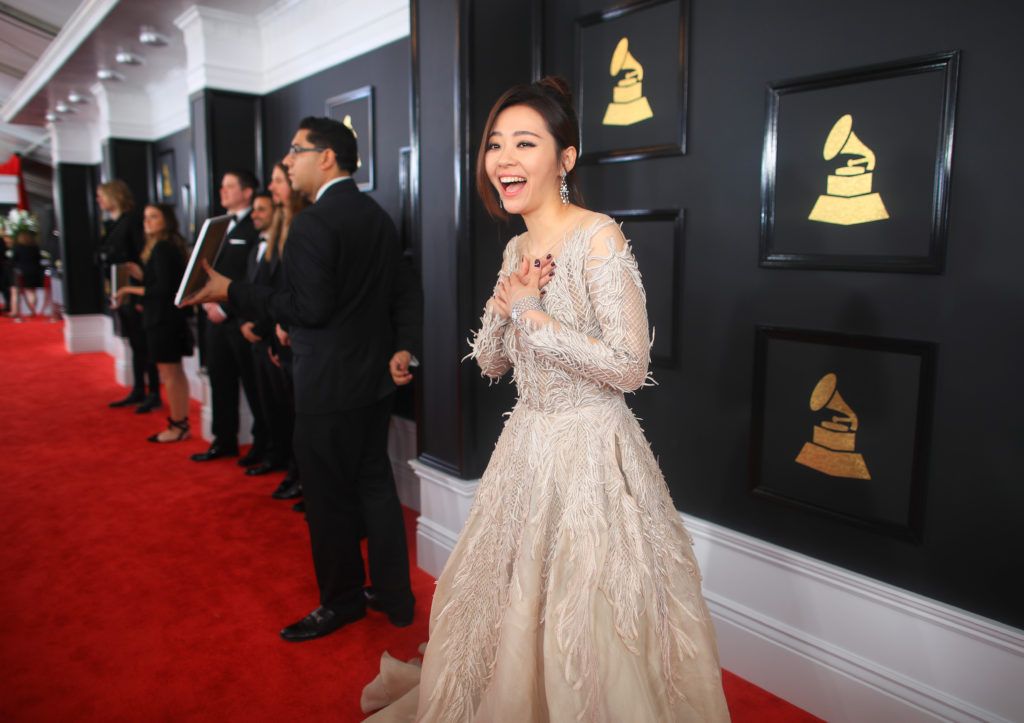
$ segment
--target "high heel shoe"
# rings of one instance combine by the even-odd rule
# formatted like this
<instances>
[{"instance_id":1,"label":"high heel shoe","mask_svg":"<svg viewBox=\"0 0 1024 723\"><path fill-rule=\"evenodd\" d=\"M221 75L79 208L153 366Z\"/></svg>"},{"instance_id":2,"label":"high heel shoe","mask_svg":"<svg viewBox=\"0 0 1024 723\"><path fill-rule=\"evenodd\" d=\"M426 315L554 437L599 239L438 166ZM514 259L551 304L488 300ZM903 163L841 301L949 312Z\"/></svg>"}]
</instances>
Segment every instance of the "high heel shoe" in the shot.
<instances>
[{"instance_id":1,"label":"high heel shoe","mask_svg":"<svg viewBox=\"0 0 1024 723\"><path fill-rule=\"evenodd\" d=\"M160 433L154 434L147 438L149 442L160 443L170 443L182 441L189 438L190 427L187 417L180 420L174 420L168 416L168 429L174 429L178 431L178 435L176 438L164 439L160 439Z\"/></svg>"}]
</instances>

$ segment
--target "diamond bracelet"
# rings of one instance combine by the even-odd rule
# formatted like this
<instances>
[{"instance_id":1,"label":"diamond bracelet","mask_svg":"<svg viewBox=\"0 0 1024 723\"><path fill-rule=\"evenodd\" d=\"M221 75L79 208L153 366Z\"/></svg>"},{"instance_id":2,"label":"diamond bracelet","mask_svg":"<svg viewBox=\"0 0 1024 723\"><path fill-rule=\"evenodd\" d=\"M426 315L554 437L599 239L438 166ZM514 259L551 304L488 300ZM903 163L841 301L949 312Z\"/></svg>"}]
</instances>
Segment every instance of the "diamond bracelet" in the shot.
<instances>
[{"instance_id":1,"label":"diamond bracelet","mask_svg":"<svg viewBox=\"0 0 1024 723\"><path fill-rule=\"evenodd\" d=\"M521 326L521 320L526 312L533 310L542 312L543 310L539 297L533 296L526 296L515 302L510 309L510 315L512 322L518 326Z\"/></svg>"}]
</instances>

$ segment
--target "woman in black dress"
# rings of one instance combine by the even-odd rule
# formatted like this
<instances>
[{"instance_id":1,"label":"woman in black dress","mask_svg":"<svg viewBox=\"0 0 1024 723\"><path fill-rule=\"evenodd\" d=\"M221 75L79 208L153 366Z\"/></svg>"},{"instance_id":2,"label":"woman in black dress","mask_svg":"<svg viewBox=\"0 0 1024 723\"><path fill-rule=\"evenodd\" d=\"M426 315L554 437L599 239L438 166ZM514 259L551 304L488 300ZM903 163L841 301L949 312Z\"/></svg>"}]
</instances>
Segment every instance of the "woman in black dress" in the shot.
<instances>
[{"instance_id":1,"label":"woman in black dress","mask_svg":"<svg viewBox=\"0 0 1024 723\"><path fill-rule=\"evenodd\" d=\"M145 245L141 211L135 207L134 196L125 182L118 178L99 185L96 194L97 203L108 218L104 225L104 234L99 250L99 261L104 266L139 261L139 255ZM114 408L137 405L136 413L146 413L161 406L160 382L156 366L150 362L146 346L146 335L143 327L141 306L134 297L128 297L116 310L120 328L120 333L127 341L132 351L133 388L126 397L108 404ZM138 285L142 283L141 278L130 278L128 283ZM150 391L147 396L147 378Z\"/></svg>"},{"instance_id":2,"label":"woman in black dress","mask_svg":"<svg viewBox=\"0 0 1024 723\"><path fill-rule=\"evenodd\" d=\"M27 300L30 316L35 316L36 310L36 289L43 286L43 272L41 264L41 252L37 243L36 234L30 231L20 231L15 235L11 261L13 273L12 284L10 291L11 307L11 314L16 321L20 321L20 303L19 292L23 291Z\"/></svg>"},{"instance_id":3,"label":"woman in black dress","mask_svg":"<svg viewBox=\"0 0 1024 723\"><path fill-rule=\"evenodd\" d=\"M165 386L170 409L167 428L147 438L152 442L163 443L181 441L189 437L188 409L189 397L189 386L181 364L182 357L192 355L193 342L185 311L174 306L174 298L186 265L184 242L178 232L177 222L173 209L164 205L150 204L145 207L143 220L146 242L140 256L143 266L129 264L131 274L143 280L143 286L125 286L117 291L118 304L129 294L142 297L143 321L150 360L157 364L161 380Z\"/></svg>"}]
</instances>

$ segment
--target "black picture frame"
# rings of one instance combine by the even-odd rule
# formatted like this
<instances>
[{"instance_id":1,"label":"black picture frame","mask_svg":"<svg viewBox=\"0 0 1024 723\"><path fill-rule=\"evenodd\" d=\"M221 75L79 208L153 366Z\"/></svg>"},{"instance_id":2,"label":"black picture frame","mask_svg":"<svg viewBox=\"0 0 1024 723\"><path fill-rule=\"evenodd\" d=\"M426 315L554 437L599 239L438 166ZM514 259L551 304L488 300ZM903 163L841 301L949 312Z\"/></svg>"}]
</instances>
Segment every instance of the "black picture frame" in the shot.
<instances>
[{"instance_id":1,"label":"black picture frame","mask_svg":"<svg viewBox=\"0 0 1024 723\"><path fill-rule=\"evenodd\" d=\"M375 135L374 112L374 86L365 86L328 98L325 103L325 116L343 122L346 116L351 117L351 126L356 134L359 153L360 166L352 176L360 190L366 192L375 190Z\"/></svg>"},{"instance_id":2,"label":"black picture frame","mask_svg":"<svg viewBox=\"0 0 1024 723\"><path fill-rule=\"evenodd\" d=\"M607 215L623 225L623 231L630 243L644 282L644 287L647 298L648 323L654 330L654 338L651 350L651 360L653 367L674 368L678 361L678 322L680 311L679 302L681 290L680 277L683 261L683 237L685 225L685 210L678 208L663 209L626 209L606 211Z\"/></svg>"},{"instance_id":3,"label":"black picture frame","mask_svg":"<svg viewBox=\"0 0 1024 723\"><path fill-rule=\"evenodd\" d=\"M960 54L958 50L771 83L767 88L761 183L760 267L939 274L944 272L948 223L949 187L953 147ZM853 155L845 167L835 167L843 155ZM846 143L834 143L850 126ZM854 149L866 146L871 159Z\"/></svg>"},{"instance_id":4,"label":"black picture frame","mask_svg":"<svg viewBox=\"0 0 1024 723\"><path fill-rule=\"evenodd\" d=\"M922 540L938 347L932 342L770 326L756 326L749 489L754 496L840 520L890 536L917 542Z\"/></svg>"},{"instance_id":5,"label":"black picture frame","mask_svg":"<svg viewBox=\"0 0 1024 723\"><path fill-rule=\"evenodd\" d=\"M157 203L177 205L179 189L177 178L175 160L175 152L173 148L169 148L157 153L157 158L154 177Z\"/></svg>"},{"instance_id":6,"label":"black picture frame","mask_svg":"<svg viewBox=\"0 0 1024 723\"><path fill-rule=\"evenodd\" d=\"M682 155L686 153L687 115L689 0L644 0L580 17L575 22L575 93L578 104L581 135L579 163L600 163L623 162L655 157ZM637 89L621 85L634 79L628 78L631 60L641 63L643 75ZM615 58L631 59L619 67L624 76L617 84L611 74L611 64ZM621 102L614 102L613 92L633 93L640 91L640 96ZM647 117L637 121L627 122L638 113ZM618 52L627 38L624 57ZM637 61L636 54L645 56Z\"/></svg>"}]
</instances>

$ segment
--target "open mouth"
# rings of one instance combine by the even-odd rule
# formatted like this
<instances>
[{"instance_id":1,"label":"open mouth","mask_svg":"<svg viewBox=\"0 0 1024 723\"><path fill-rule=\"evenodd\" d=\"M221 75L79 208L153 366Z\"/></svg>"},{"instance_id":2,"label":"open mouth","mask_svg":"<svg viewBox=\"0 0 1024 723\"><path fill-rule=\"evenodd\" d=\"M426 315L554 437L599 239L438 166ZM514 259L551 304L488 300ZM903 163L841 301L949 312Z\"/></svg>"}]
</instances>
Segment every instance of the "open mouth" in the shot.
<instances>
[{"instance_id":1,"label":"open mouth","mask_svg":"<svg viewBox=\"0 0 1024 723\"><path fill-rule=\"evenodd\" d=\"M503 190L503 195L508 196L514 196L520 193L525 186L527 180L521 176L504 175L498 178Z\"/></svg>"}]
</instances>

